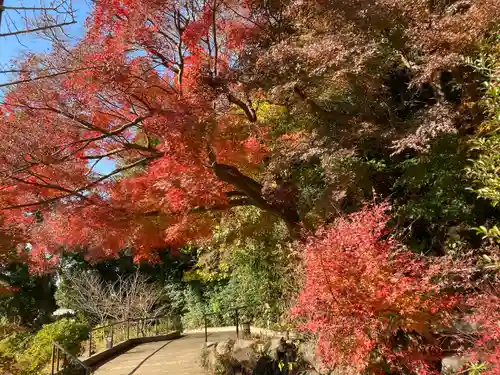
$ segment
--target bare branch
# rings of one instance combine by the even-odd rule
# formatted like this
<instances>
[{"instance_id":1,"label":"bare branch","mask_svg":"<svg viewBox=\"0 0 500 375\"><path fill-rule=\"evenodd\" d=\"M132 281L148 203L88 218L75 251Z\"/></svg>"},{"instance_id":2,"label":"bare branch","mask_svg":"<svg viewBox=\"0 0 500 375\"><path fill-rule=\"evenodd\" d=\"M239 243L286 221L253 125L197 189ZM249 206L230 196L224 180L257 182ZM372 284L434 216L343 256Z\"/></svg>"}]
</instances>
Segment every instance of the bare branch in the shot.
<instances>
[{"instance_id":1,"label":"bare branch","mask_svg":"<svg viewBox=\"0 0 500 375\"><path fill-rule=\"evenodd\" d=\"M62 297L67 308L86 313L98 324L102 324L109 319L120 321L158 317L166 312L169 307L164 290L161 285L153 282L137 270L134 274L127 276L118 275L115 281L105 281L96 273L87 273L82 277L81 272L69 271L62 274L62 282L67 289Z\"/></svg>"},{"instance_id":2,"label":"bare branch","mask_svg":"<svg viewBox=\"0 0 500 375\"><path fill-rule=\"evenodd\" d=\"M218 77L205 77L205 81L209 86L218 91L226 95L229 102L236 105L241 108L244 112L247 118L251 122L256 122L257 118L256 113L250 102L246 103L240 99L235 96L229 89L227 82L223 79Z\"/></svg>"},{"instance_id":3,"label":"bare branch","mask_svg":"<svg viewBox=\"0 0 500 375\"><path fill-rule=\"evenodd\" d=\"M60 23L52 25L48 25L30 29L21 30L8 32L9 33L0 33L0 37L4 37L11 36L26 34L49 29L62 27L74 24L77 22L74 19L73 21L65 22Z\"/></svg>"},{"instance_id":4,"label":"bare branch","mask_svg":"<svg viewBox=\"0 0 500 375\"><path fill-rule=\"evenodd\" d=\"M114 155L118 154L121 152L127 151L127 150L123 148L119 148L119 149L112 150L104 154L96 155L90 155L82 157L84 159L90 159L88 160L97 159L101 159Z\"/></svg>"},{"instance_id":5,"label":"bare branch","mask_svg":"<svg viewBox=\"0 0 500 375\"><path fill-rule=\"evenodd\" d=\"M72 6L72 0L63 0L56 6L52 5L44 6L42 2L39 6L4 6L4 0L0 0L0 27L2 24L2 20L6 14L10 24L7 24L7 28L8 32L4 33L0 33L0 37L16 36L32 33L42 32L46 30L59 29L76 23L75 15ZM19 29L8 13L8 11L13 11L17 13L24 12L24 17L26 25L24 29ZM34 21L28 22L29 17L27 12L29 11L33 13L33 14L38 13L38 15ZM27 24L29 23L35 27L31 27Z\"/></svg>"}]
</instances>

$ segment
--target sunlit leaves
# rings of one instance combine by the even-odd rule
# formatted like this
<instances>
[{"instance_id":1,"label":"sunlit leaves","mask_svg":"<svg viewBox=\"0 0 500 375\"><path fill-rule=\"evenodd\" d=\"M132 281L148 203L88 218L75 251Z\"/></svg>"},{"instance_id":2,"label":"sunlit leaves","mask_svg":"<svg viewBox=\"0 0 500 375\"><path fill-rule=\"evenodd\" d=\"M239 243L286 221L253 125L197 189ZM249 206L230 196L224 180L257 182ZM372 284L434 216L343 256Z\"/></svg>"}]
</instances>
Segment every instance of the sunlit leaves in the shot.
<instances>
[{"instance_id":1,"label":"sunlit leaves","mask_svg":"<svg viewBox=\"0 0 500 375\"><path fill-rule=\"evenodd\" d=\"M184 4L168 1L104 1L96 3L88 22L88 31L82 41L68 50L55 49L52 54L24 62L24 69L55 62L66 65L71 72L46 79L29 81L16 87L5 96L0 122L4 143L0 158L2 192L1 207L8 208L6 223L17 226L34 246L33 259L45 264L45 257L55 263L59 250L85 248L88 258L114 257L123 247L133 247L138 259L154 260L154 248L204 239L210 235L215 219L208 211L229 209L227 192L235 189L214 175L207 151L212 148L219 163L227 163L253 176L258 172L258 166L267 152L265 127L249 127L247 121L221 98L221 106L217 100L238 87L226 79L247 37L255 27L228 9L225 3L194 3ZM222 83L210 86L205 83L208 77L220 79ZM101 161L107 161L110 166L103 172ZM236 8L243 11L244 5L232 4ZM234 99L241 93L231 94Z\"/></svg>"},{"instance_id":2,"label":"sunlit leaves","mask_svg":"<svg viewBox=\"0 0 500 375\"><path fill-rule=\"evenodd\" d=\"M439 347L432 337L434 329L447 322L451 311L458 301L453 295L446 295L431 281L440 267L431 267L423 260L403 248L396 242L387 237L386 221L390 218L385 212L390 208L385 204L375 206L366 206L360 211L345 218L339 218L332 225L322 228L306 242L306 283L294 312L298 318L304 318L303 328L318 335L318 350L327 365L353 367L359 370L385 365L395 369L408 368L418 373L434 370L432 363L439 354Z\"/></svg>"}]
</instances>

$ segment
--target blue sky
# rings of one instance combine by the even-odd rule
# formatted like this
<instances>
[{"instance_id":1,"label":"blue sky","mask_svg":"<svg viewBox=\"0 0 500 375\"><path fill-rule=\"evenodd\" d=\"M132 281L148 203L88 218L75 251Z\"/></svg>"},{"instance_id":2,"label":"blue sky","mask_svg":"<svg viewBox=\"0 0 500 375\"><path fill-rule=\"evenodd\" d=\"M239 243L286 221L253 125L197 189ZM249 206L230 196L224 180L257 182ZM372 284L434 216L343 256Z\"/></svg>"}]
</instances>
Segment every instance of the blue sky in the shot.
<instances>
[{"instance_id":1,"label":"blue sky","mask_svg":"<svg viewBox=\"0 0 500 375\"><path fill-rule=\"evenodd\" d=\"M21 35L17 38L14 36L0 37L0 70L7 70L17 59L22 57L25 52L49 52L51 47L50 42L41 38L35 33ZM90 0L73 0L73 10L74 8L77 23L66 27L64 31L77 40L82 36L85 30L85 20L91 9ZM0 34L9 32L8 26L20 29L24 29L23 14L19 14L13 10L8 10L3 13L2 20L2 24L0 28ZM40 6L40 0L5 0L4 5L14 7L18 6L31 7ZM112 171L115 167L115 163L110 160L102 160L94 169L99 173L105 174ZM0 73L0 84L9 80L9 75ZM30 13L31 17L37 14ZM45 0L45 5L49 2Z\"/></svg>"},{"instance_id":2,"label":"blue sky","mask_svg":"<svg viewBox=\"0 0 500 375\"><path fill-rule=\"evenodd\" d=\"M50 43L40 37L35 33L21 35L17 36L0 37L0 67L4 69L8 68L11 62L16 60L23 55L23 53L28 51L37 52L46 52L50 51ZM90 10L90 0L73 0L73 10L74 8L77 23L66 27L65 31L73 37L78 38L82 36L85 28L84 26L85 20ZM18 13L13 10L7 10L3 12L0 34L9 32L8 27L21 29L25 29L23 19L24 16L35 17L38 15L32 12L26 13ZM22 6L27 7L34 6L32 7L40 6L40 0L5 0L4 5L8 7ZM0 74L0 82L7 80L4 74ZM51 0L43 0L44 4L48 4Z\"/></svg>"}]
</instances>

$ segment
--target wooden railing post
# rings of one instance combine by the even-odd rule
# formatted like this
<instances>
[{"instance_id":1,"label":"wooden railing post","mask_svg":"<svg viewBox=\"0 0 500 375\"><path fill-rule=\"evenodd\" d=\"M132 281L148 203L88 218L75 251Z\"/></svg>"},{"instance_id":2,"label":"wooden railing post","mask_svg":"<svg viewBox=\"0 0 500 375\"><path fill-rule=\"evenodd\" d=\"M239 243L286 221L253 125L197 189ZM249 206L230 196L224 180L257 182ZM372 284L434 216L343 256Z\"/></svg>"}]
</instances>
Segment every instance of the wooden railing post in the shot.
<instances>
[{"instance_id":1,"label":"wooden railing post","mask_svg":"<svg viewBox=\"0 0 500 375\"><path fill-rule=\"evenodd\" d=\"M53 341L52 346L51 371L51 375L54 375L60 371L64 370L69 366L75 365L81 367L84 371L84 375L90 375L92 371L90 367L86 365L74 356L63 347L55 341Z\"/></svg>"},{"instance_id":2,"label":"wooden railing post","mask_svg":"<svg viewBox=\"0 0 500 375\"><path fill-rule=\"evenodd\" d=\"M126 323L127 327L127 340L131 339L130 338L130 321L127 319Z\"/></svg>"},{"instance_id":3,"label":"wooden railing post","mask_svg":"<svg viewBox=\"0 0 500 375\"><path fill-rule=\"evenodd\" d=\"M56 349L56 371L59 372L59 368L60 356L60 352L58 346Z\"/></svg>"},{"instance_id":4,"label":"wooden railing post","mask_svg":"<svg viewBox=\"0 0 500 375\"><path fill-rule=\"evenodd\" d=\"M113 346L113 326L110 326L108 332L104 331L106 345L106 349L111 349Z\"/></svg>"},{"instance_id":5,"label":"wooden railing post","mask_svg":"<svg viewBox=\"0 0 500 375\"><path fill-rule=\"evenodd\" d=\"M208 316L204 315L204 319L205 333L205 343L208 342L208 338L207 325L207 317Z\"/></svg>"},{"instance_id":6,"label":"wooden railing post","mask_svg":"<svg viewBox=\"0 0 500 375\"><path fill-rule=\"evenodd\" d=\"M111 344L110 342L111 347L113 347L114 333L114 325L112 325L111 328Z\"/></svg>"},{"instance_id":7,"label":"wooden railing post","mask_svg":"<svg viewBox=\"0 0 500 375\"><path fill-rule=\"evenodd\" d=\"M91 357L92 355L92 332L90 329L89 334L89 341L88 356Z\"/></svg>"},{"instance_id":8,"label":"wooden railing post","mask_svg":"<svg viewBox=\"0 0 500 375\"><path fill-rule=\"evenodd\" d=\"M236 316L236 320L235 318L236 322L235 322L236 324L236 336L238 340L239 338L239 320L238 309L235 310Z\"/></svg>"},{"instance_id":9,"label":"wooden railing post","mask_svg":"<svg viewBox=\"0 0 500 375\"><path fill-rule=\"evenodd\" d=\"M54 366L55 356L55 352L56 348L54 344L52 346L51 363L51 375L54 375Z\"/></svg>"}]
</instances>

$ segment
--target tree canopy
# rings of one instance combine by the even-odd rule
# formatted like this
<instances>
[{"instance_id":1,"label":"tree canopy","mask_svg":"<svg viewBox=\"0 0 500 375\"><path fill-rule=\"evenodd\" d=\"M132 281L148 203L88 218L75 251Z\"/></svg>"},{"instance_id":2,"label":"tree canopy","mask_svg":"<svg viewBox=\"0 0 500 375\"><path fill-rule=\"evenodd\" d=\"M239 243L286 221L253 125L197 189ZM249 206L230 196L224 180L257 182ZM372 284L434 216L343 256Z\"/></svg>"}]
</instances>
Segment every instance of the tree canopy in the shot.
<instances>
[{"instance_id":1,"label":"tree canopy","mask_svg":"<svg viewBox=\"0 0 500 375\"><path fill-rule=\"evenodd\" d=\"M5 254L16 254L35 272L46 273L60 265L63 254L76 251L88 267L101 260L117 258L125 251L137 262L164 263L165 251L176 254L191 245L199 260L184 276L212 286L213 304L230 298L268 306L274 315L284 316L298 294L293 323L317 336L323 359L331 365L353 364L359 371L381 367L388 371L436 371L436 361L451 346L479 361L490 358L492 373L497 370L500 335L497 328L499 287L498 136L500 128L500 41L499 36L500 4L499 0L247 0L100 0L94 2L83 39L73 44L54 37L50 53L30 54L18 62L18 75L5 91L0 106L0 176L1 242L7 243ZM440 345L442 332L459 319L478 322L490 332L479 331L473 344ZM197 305L194 287L186 304Z\"/></svg>"},{"instance_id":2,"label":"tree canopy","mask_svg":"<svg viewBox=\"0 0 500 375\"><path fill-rule=\"evenodd\" d=\"M33 246L31 253L45 263L46 253L56 254L59 246L74 247L85 246L91 258L108 257L130 245L139 258L155 258L150 249L208 237L214 222L234 206L253 205L272 213L296 232L307 214L321 209L321 195L328 199L367 194L360 183L352 186L352 170L343 164L362 149L371 137L378 139L380 156L409 149L422 150L429 148L429 139L442 133L455 132L460 123L455 99L468 100L467 84L453 85L461 54L471 49L480 34L486 32L500 11L496 1L428 5L423 1L300 2L188 2L97 2L88 22L88 33L73 49L61 42L47 55L32 55L20 64L20 79L27 81L7 91L2 106L1 200L6 225L15 225ZM301 177L316 191L308 198L293 171L299 166L313 173L316 167L323 176ZM111 160L114 167L104 172L95 170L101 160ZM47 78L38 71L59 71L62 67L66 73Z\"/></svg>"}]
</instances>

